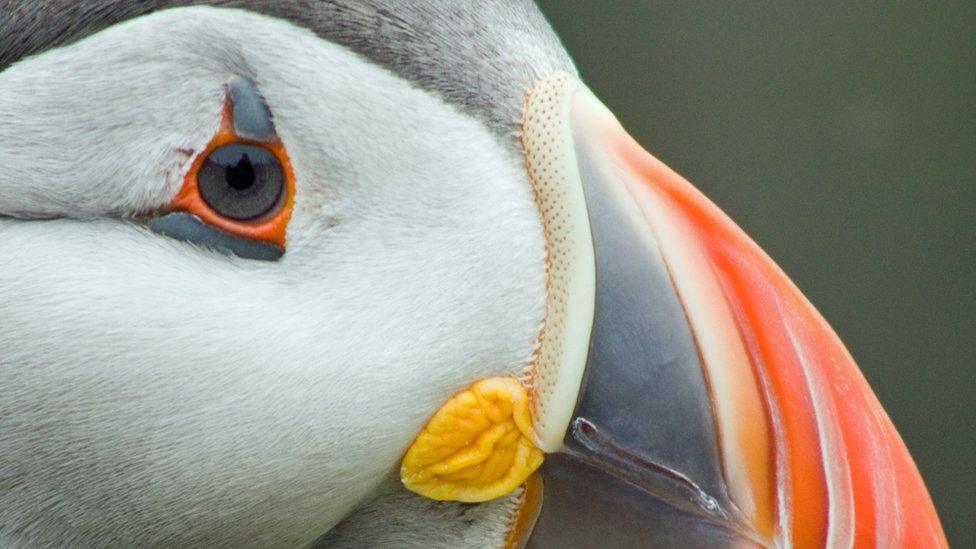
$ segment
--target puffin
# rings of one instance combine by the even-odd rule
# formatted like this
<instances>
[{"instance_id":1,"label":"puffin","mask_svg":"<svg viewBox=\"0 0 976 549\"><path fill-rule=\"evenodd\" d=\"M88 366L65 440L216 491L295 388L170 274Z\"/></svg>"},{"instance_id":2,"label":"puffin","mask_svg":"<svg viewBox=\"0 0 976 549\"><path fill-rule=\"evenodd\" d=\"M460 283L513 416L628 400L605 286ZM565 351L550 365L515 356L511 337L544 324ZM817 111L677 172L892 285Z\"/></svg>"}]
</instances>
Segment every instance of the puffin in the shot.
<instances>
[{"instance_id":1,"label":"puffin","mask_svg":"<svg viewBox=\"0 0 976 549\"><path fill-rule=\"evenodd\" d=\"M0 5L0 547L945 547L946 540L927 490L904 444L846 349L821 316L763 251L693 186L639 146L586 86L560 42L531 0L1 0Z\"/></svg>"}]
</instances>

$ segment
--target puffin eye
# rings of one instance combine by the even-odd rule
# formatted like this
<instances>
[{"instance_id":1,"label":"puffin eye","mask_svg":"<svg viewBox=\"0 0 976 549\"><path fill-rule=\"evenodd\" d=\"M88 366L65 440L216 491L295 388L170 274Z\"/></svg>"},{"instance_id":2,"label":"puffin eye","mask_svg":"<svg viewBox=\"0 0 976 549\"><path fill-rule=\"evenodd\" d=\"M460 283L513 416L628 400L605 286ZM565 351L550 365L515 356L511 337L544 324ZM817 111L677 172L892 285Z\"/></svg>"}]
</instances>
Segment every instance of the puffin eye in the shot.
<instances>
[{"instance_id":1,"label":"puffin eye","mask_svg":"<svg viewBox=\"0 0 976 549\"><path fill-rule=\"evenodd\" d=\"M270 110L253 82L236 75L227 83L227 93L220 128L209 144L196 156L179 192L167 208L149 220L149 227L158 233L221 252L249 259L278 260L284 253L286 232L294 201L294 176L284 145L276 132Z\"/></svg>"},{"instance_id":2,"label":"puffin eye","mask_svg":"<svg viewBox=\"0 0 976 549\"><path fill-rule=\"evenodd\" d=\"M285 177L283 168L275 155L263 147L241 144L229 144L217 148L208 155L200 167L197 177L197 183L201 199L219 215L238 221L252 221L266 216L280 206L285 192Z\"/></svg>"}]
</instances>

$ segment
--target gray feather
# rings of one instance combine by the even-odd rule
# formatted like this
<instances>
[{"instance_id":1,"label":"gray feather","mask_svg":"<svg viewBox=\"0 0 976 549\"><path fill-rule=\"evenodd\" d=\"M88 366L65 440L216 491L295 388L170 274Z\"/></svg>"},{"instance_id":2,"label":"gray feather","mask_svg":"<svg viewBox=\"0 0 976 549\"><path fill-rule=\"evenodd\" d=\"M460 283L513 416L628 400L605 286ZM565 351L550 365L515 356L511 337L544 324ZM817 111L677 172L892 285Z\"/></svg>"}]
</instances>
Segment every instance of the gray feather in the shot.
<instances>
[{"instance_id":1,"label":"gray feather","mask_svg":"<svg viewBox=\"0 0 976 549\"><path fill-rule=\"evenodd\" d=\"M349 48L427 90L436 93L465 112L483 120L497 135L510 135L521 111L525 93L537 78L558 70L574 72L572 62L532 0L45 0L0 0L0 72L22 58L56 47L66 45L125 20L168 8L195 5L210 5L245 9L280 18L314 31L319 36Z\"/></svg>"}]
</instances>

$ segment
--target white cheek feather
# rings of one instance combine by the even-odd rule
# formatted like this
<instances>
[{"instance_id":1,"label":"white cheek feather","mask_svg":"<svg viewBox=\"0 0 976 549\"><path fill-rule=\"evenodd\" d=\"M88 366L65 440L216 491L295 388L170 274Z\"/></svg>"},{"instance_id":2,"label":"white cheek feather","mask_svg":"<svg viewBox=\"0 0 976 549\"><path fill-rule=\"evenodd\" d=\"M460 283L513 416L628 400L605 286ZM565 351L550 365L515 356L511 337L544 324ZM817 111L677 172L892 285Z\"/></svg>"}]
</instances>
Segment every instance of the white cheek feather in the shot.
<instances>
[{"instance_id":1,"label":"white cheek feather","mask_svg":"<svg viewBox=\"0 0 976 549\"><path fill-rule=\"evenodd\" d=\"M254 79L267 100L297 174L297 200L285 257L276 264L222 257L148 232L121 219L0 220L0 539L43 545L91 546L168 545L286 546L306 544L330 529L389 476L406 446L444 399L482 376L520 372L535 348L546 300L545 248L539 215L521 159L473 119L386 71L293 25L247 12L210 8L181 8L130 21L70 46L23 61L0 75L0 214L22 217L112 218L134 215L168 204L187 170L187 150L198 151L217 127L225 80L237 73Z\"/></svg>"}]
</instances>

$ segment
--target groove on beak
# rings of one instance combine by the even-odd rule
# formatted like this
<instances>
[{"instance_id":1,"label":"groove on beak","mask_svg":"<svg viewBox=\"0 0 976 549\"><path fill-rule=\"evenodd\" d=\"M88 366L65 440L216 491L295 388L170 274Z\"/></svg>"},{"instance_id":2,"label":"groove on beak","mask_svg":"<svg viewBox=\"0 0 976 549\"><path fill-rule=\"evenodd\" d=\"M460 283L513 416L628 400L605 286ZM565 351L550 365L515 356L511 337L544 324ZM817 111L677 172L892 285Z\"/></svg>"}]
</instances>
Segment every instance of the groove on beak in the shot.
<instances>
[{"instance_id":1,"label":"groove on beak","mask_svg":"<svg viewBox=\"0 0 976 549\"><path fill-rule=\"evenodd\" d=\"M550 249L550 284L557 299L552 298L539 361L531 377L535 426L545 450L558 453L543 466L543 507L530 545L547 546L576 539L599 540L603 546L651 545L681 539L686 545L835 546L946 546L946 541L930 499L909 453L846 349L820 315L765 253L700 192L637 144L584 85L570 75L558 74L539 82L528 99L523 132L528 167L539 196Z\"/></svg>"}]
</instances>

